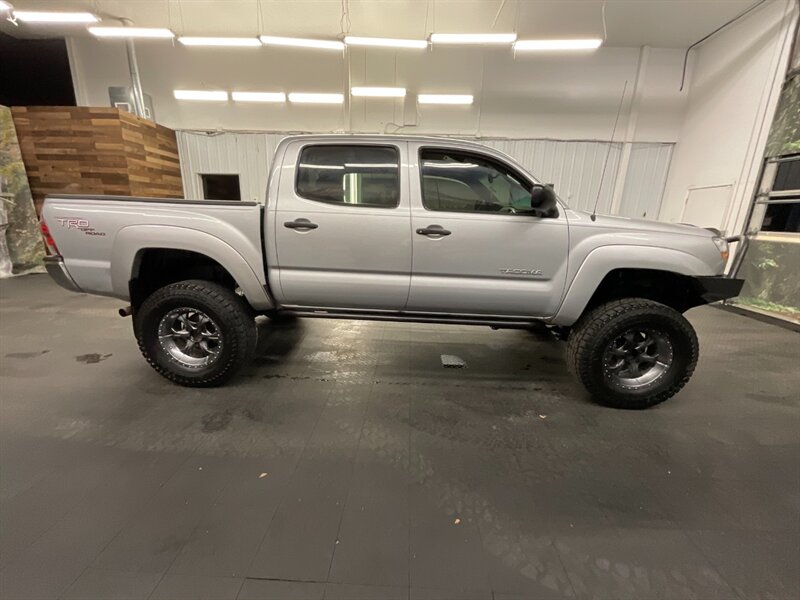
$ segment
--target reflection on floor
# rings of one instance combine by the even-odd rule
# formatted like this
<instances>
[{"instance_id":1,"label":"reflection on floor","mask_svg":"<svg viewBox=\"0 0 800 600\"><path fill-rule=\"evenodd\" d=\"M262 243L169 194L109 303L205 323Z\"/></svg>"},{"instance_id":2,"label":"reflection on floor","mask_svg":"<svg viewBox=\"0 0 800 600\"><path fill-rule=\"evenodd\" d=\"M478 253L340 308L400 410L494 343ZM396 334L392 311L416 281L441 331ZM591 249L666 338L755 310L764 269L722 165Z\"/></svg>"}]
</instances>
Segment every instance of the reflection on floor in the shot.
<instances>
[{"instance_id":1,"label":"reflection on floor","mask_svg":"<svg viewBox=\"0 0 800 600\"><path fill-rule=\"evenodd\" d=\"M795 333L706 306L688 313L700 334L702 358L691 384L669 403L645 412L616 411L593 405L565 370L562 345L524 331L323 320L261 325L258 361L232 385L216 390L180 389L155 374L138 354L127 319L116 317L117 301L66 293L39 275L0 282L0 500L2 508L0 598L495 598L798 598L800 594L800 371L800 338ZM442 355L463 359L463 368L444 368Z\"/></svg>"}]
</instances>

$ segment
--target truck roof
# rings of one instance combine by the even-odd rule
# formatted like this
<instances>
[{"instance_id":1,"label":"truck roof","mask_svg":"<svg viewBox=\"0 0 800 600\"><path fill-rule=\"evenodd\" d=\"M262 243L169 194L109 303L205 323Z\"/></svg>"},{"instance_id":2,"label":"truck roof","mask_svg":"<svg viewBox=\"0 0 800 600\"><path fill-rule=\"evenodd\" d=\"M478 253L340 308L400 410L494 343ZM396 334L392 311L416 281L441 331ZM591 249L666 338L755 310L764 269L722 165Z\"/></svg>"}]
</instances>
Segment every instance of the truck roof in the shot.
<instances>
[{"instance_id":1,"label":"truck roof","mask_svg":"<svg viewBox=\"0 0 800 600\"><path fill-rule=\"evenodd\" d=\"M482 148L488 147L478 141L465 139L451 136L446 136L395 134L362 134L332 133L330 134L293 134L282 139L286 141L303 140L317 140L324 141L339 140L356 141L361 140L373 142L382 140L405 141L416 141L436 143L457 143L460 145L470 145Z\"/></svg>"}]
</instances>

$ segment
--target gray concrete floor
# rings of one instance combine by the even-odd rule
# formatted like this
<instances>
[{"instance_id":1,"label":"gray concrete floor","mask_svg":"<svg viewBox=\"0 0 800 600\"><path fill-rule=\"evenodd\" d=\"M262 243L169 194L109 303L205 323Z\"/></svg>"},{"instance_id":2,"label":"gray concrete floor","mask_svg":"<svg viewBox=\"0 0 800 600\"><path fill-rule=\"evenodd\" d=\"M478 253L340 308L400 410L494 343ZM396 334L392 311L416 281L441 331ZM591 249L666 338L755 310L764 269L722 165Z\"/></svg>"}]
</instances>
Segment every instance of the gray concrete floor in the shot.
<instances>
[{"instance_id":1,"label":"gray concrete floor","mask_svg":"<svg viewBox=\"0 0 800 600\"><path fill-rule=\"evenodd\" d=\"M278 326L262 325L257 363L228 387L212 390L182 389L163 380L139 357L127 319L116 316L117 301L67 293L39 274L0 282L0 406L1 598L19 598L302 598L470 598L494 600L568 598L799 598L800 585L800 335L707 306L688 313L699 332L702 357L691 384L670 402L645 412L616 411L591 404L565 370L562 345L523 331L317 320ZM467 361L466 369L443 369L440 355L453 354Z\"/></svg>"}]
</instances>

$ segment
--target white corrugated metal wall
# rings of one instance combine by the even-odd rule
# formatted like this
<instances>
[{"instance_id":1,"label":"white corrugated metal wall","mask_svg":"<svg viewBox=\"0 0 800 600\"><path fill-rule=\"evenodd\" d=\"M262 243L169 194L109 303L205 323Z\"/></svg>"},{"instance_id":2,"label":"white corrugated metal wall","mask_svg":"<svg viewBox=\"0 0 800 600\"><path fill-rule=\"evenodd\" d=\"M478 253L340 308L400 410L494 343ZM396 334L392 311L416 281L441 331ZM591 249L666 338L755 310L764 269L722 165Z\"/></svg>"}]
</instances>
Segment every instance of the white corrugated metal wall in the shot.
<instances>
[{"instance_id":1,"label":"white corrugated metal wall","mask_svg":"<svg viewBox=\"0 0 800 600\"><path fill-rule=\"evenodd\" d=\"M203 199L201 174L239 174L241 199L264 202L267 179L272 158L278 143L285 136L276 134L228 132L207 134L202 132L178 131L177 138L185 197L191 199Z\"/></svg>"},{"instance_id":2,"label":"white corrugated metal wall","mask_svg":"<svg viewBox=\"0 0 800 600\"><path fill-rule=\"evenodd\" d=\"M520 140L501 140L485 139L481 142L493 147L511 156L525 167L540 180L546 183L552 183L559 196L566 201L569 206L576 209L591 210L598 197L598 191L602 184L598 204L598 213L605 214L609 212L620 155L620 144L594 141ZM607 156L608 162L604 178L602 173Z\"/></svg>"},{"instance_id":3,"label":"white corrugated metal wall","mask_svg":"<svg viewBox=\"0 0 800 600\"><path fill-rule=\"evenodd\" d=\"M622 147L620 143L596 141L570 141L527 139L516 140L483 138L481 142L504 152L513 157L543 182L553 183L558 194L573 208L591 210L599 194L598 214L610 213ZM284 135L275 133L241 132L208 133L183 130L177 132L185 195L192 199L203 199L200 174L239 174L242 199L263 201L270 164L276 147ZM618 214L633 217L657 218L672 152L673 144L651 143L633 143ZM603 172L607 156L608 163Z\"/></svg>"},{"instance_id":4,"label":"white corrugated metal wall","mask_svg":"<svg viewBox=\"0 0 800 600\"><path fill-rule=\"evenodd\" d=\"M674 144L668 143L659 144L655 143L632 143L627 173L619 210L619 214L626 217L657 219L665 187Z\"/></svg>"}]
</instances>

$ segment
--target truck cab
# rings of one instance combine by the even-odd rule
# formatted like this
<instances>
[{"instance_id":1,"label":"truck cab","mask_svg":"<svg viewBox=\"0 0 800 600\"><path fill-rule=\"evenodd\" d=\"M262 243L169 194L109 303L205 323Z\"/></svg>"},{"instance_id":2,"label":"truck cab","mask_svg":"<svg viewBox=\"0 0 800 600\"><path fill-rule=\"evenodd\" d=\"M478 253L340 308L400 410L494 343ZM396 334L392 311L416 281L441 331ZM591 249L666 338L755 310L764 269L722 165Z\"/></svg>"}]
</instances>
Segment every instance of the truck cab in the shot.
<instances>
[{"instance_id":1,"label":"truck cab","mask_svg":"<svg viewBox=\"0 0 800 600\"><path fill-rule=\"evenodd\" d=\"M532 190L542 186L509 158L474 144L422 139L359 138L358 143L343 144L341 136L292 138L284 141L277 153L266 207L267 239L267 267L276 300L287 309L302 310L325 308L346 311L381 311L436 315L469 315L527 319L554 316L564 290L568 256L568 226L566 212L552 201L547 212L531 206Z\"/></svg>"}]
</instances>

